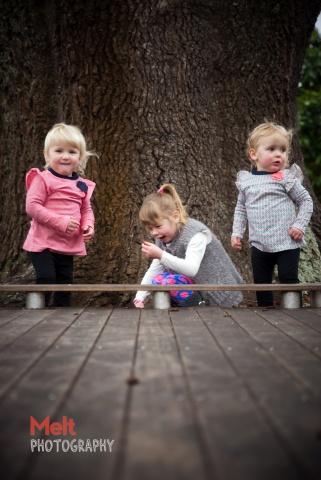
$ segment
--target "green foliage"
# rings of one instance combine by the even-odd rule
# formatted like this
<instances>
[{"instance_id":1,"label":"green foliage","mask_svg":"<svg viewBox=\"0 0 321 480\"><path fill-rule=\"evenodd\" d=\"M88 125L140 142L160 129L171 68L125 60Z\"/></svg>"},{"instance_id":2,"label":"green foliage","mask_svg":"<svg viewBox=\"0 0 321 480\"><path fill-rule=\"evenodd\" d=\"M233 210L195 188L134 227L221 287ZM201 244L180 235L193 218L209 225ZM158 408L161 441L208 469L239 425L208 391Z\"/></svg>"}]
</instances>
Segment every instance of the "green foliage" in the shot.
<instances>
[{"instance_id":1,"label":"green foliage","mask_svg":"<svg viewBox=\"0 0 321 480\"><path fill-rule=\"evenodd\" d=\"M299 84L298 105L298 124L301 148L310 181L319 200L321 201L321 38L316 28L312 35L303 66L301 79Z\"/></svg>"}]
</instances>

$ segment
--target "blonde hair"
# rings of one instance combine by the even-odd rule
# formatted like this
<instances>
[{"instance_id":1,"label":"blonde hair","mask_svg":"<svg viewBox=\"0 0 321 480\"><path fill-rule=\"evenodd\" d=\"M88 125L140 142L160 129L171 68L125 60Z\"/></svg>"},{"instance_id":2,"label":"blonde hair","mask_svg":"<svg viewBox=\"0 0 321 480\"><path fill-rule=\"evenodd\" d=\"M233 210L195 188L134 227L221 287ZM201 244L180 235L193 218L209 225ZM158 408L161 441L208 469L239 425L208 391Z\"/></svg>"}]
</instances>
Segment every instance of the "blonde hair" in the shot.
<instances>
[{"instance_id":1,"label":"blonde hair","mask_svg":"<svg viewBox=\"0 0 321 480\"><path fill-rule=\"evenodd\" d=\"M293 133L292 129L288 130L284 127L273 122L265 122L254 128L254 129L249 135L247 143L246 153L252 164L256 165L255 161L252 160L249 153L251 149L256 151L258 147L260 137L265 137L270 136L277 133L285 137L288 141L287 156L288 157L290 153L292 139L293 137ZM288 167L288 159L286 165Z\"/></svg>"},{"instance_id":2,"label":"blonde hair","mask_svg":"<svg viewBox=\"0 0 321 480\"><path fill-rule=\"evenodd\" d=\"M181 200L174 186L170 184L163 184L157 192L148 195L144 200L139 213L139 217L140 221L144 226L156 224L160 219L171 219L175 211L178 211L180 216L180 223L187 224L188 215L186 209Z\"/></svg>"},{"instance_id":3,"label":"blonde hair","mask_svg":"<svg viewBox=\"0 0 321 480\"><path fill-rule=\"evenodd\" d=\"M80 151L80 159L77 168L77 174L83 175L85 171L86 165L89 157L96 154L93 152L86 150L86 142L84 137L81 131L77 126L71 125L67 125L64 123L58 123L53 126L51 130L47 133L44 144L45 165L45 169L48 169L50 166L49 162L47 158L47 153L53 144L65 143L76 149Z\"/></svg>"}]
</instances>

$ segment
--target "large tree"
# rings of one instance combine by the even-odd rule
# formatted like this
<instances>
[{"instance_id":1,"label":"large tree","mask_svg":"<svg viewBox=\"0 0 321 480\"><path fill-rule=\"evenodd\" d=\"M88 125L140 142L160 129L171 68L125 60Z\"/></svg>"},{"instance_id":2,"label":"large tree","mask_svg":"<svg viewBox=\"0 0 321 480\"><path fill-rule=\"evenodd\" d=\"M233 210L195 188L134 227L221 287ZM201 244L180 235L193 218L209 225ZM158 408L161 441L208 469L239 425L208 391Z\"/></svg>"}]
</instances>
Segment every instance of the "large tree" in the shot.
<instances>
[{"instance_id":1,"label":"large tree","mask_svg":"<svg viewBox=\"0 0 321 480\"><path fill-rule=\"evenodd\" d=\"M1 54L0 73L1 89L0 194L2 243L1 258L2 281L9 281L19 274L22 279L30 264L22 247L29 221L25 211L25 174L32 167L43 167L43 138L54 123L63 121L81 126L91 148L100 156L89 163L86 175L97 183L94 200L97 233L86 257L77 262L75 281L93 283L134 283L139 281L147 264L141 258L139 243L145 235L138 225L138 213L143 197L156 189L163 182L173 182L190 209L191 215L207 223L222 241L247 281L251 280L248 248L241 254L233 253L229 247L233 212L237 195L235 180L237 170L250 167L243 151L248 131L264 119L271 119L290 127L297 127L297 87L307 46L321 7L321 0L108 0L10 0L1 0ZM320 206L316 201L313 226L321 245ZM297 134L292 148L295 161L304 169ZM118 299L98 294L86 300L102 305Z\"/></svg>"}]
</instances>

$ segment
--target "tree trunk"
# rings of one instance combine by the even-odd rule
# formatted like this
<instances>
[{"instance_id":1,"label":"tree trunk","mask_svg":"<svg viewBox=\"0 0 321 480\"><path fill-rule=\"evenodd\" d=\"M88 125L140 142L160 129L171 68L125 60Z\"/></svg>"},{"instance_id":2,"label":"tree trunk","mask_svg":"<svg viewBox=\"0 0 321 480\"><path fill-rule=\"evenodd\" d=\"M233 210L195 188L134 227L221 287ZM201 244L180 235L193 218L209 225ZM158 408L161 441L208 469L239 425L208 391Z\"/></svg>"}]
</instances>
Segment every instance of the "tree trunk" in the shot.
<instances>
[{"instance_id":1,"label":"tree trunk","mask_svg":"<svg viewBox=\"0 0 321 480\"><path fill-rule=\"evenodd\" d=\"M297 87L307 45L321 7L321 0L296 0L231 2L219 0L100 0L71 2L62 0L0 0L2 13L1 40L3 47L1 66L1 101L2 107L0 152L2 245L0 261L3 282L25 273L30 262L22 247L30 221L25 212L25 174L32 167L43 167L43 141L52 124L62 121L78 125L83 131L89 147L97 152L99 159L91 158L85 175L97 183L93 203L96 219L96 236L85 257L76 261L75 281L85 283L138 283L147 266L140 253L140 243L147 234L139 227L138 213L143 197L154 191L165 181L175 184L192 216L208 224L222 241L246 281L252 281L248 249L236 254L230 247L232 219L237 196L235 181L237 171L250 168L244 152L248 131L267 118L293 128L297 127L296 110ZM124 303L128 299L98 294L89 298L73 298L88 304ZM320 206L315 198L314 230L321 246ZM297 133L293 145L293 159L304 169Z\"/></svg>"}]
</instances>

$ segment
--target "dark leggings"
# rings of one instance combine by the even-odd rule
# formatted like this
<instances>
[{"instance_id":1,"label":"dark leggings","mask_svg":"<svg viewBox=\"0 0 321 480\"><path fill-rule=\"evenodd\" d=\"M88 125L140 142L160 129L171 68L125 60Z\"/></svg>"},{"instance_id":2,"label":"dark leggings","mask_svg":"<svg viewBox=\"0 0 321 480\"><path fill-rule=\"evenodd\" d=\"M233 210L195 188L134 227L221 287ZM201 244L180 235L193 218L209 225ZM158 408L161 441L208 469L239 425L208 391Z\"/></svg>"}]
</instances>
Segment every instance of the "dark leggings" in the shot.
<instances>
[{"instance_id":1,"label":"dark leggings","mask_svg":"<svg viewBox=\"0 0 321 480\"><path fill-rule=\"evenodd\" d=\"M272 283L274 268L276 264L278 267L278 274L280 282L286 284L292 283L295 284L300 283L298 276L299 261L300 253L300 248L276 252L263 252L252 246L251 251L251 257L254 281L257 284L268 284ZM274 306L274 301L273 292L269 291L256 292L258 306Z\"/></svg>"},{"instance_id":2,"label":"dark leggings","mask_svg":"<svg viewBox=\"0 0 321 480\"><path fill-rule=\"evenodd\" d=\"M60 254L52 252L48 249L41 252L29 252L30 258L36 273L36 284L73 284L73 256L69 255ZM53 307L69 307L71 294L70 292L54 292L53 299ZM45 307L49 306L51 292L45 292Z\"/></svg>"}]
</instances>

